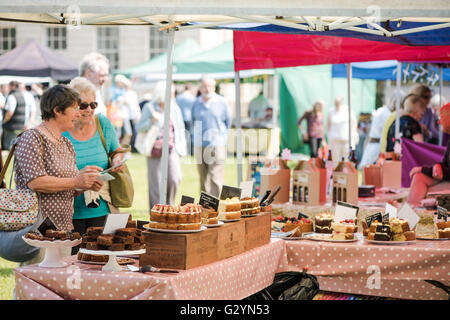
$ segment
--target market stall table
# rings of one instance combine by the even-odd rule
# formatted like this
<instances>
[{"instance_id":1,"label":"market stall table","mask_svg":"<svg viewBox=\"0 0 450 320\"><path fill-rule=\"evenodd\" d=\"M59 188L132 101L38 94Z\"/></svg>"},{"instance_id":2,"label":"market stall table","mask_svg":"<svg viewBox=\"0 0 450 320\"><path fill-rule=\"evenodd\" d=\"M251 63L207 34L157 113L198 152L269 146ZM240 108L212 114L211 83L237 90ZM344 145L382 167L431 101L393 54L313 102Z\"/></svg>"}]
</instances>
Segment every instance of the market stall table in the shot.
<instances>
[{"instance_id":1,"label":"market stall table","mask_svg":"<svg viewBox=\"0 0 450 320\"><path fill-rule=\"evenodd\" d=\"M301 271L304 267L308 267L308 272L318 277L321 290L339 292L406 299L418 299L447 300L449 297L447 293L423 280L435 280L450 286L450 241L417 240L413 243L405 245L389 245L369 244L362 238L356 242L340 243L308 240L286 241L286 249L288 265L282 269L292 271Z\"/></svg>"},{"instance_id":2,"label":"market stall table","mask_svg":"<svg viewBox=\"0 0 450 320\"><path fill-rule=\"evenodd\" d=\"M283 240L273 238L270 243L245 252L236 256L197 268L186 270L180 270L178 274L165 274L157 273L147 274L126 271L114 272L101 272L102 265L83 264L76 261L76 256L69 257L70 266L63 268L41 268L36 265L15 268L16 292L16 299L21 300L35 299L62 300L107 299L122 300L126 299L141 300L159 300L163 299L200 300L204 299L229 300L242 299L255 293L270 285L273 281L275 274L282 265L286 265L285 245Z\"/></svg>"}]
</instances>

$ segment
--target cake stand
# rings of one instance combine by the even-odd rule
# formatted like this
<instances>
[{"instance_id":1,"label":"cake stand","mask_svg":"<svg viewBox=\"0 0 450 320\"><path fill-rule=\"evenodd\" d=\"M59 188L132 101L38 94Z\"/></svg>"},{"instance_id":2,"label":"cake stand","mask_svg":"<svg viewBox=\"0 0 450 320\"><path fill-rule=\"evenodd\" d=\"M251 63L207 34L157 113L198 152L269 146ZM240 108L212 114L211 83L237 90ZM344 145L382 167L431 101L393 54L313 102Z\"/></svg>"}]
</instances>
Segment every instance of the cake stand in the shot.
<instances>
[{"instance_id":1,"label":"cake stand","mask_svg":"<svg viewBox=\"0 0 450 320\"><path fill-rule=\"evenodd\" d=\"M61 251L62 248L70 248L75 246L81 243L81 239L73 240L58 240L52 241L44 240L46 241L28 239L24 236L21 238L28 244L32 246L45 249L45 256L43 261L39 265L39 267L46 268L59 268L66 267L68 264L62 260L62 256Z\"/></svg>"},{"instance_id":2,"label":"cake stand","mask_svg":"<svg viewBox=\"0 0 450 320\"><path fill-rule=\"evenodd\" d=\"M82 248L79 252L82 253L96 255L108 255L109 257L108 262L102 267L102 271L122 271L122 267L118 264L116 257L117 256L127 256L144 254L147 251L144 249L136 250L130 251L132 250L124 251L119 251L97 250L90 250Z\"/></svg>"}]
</instances>

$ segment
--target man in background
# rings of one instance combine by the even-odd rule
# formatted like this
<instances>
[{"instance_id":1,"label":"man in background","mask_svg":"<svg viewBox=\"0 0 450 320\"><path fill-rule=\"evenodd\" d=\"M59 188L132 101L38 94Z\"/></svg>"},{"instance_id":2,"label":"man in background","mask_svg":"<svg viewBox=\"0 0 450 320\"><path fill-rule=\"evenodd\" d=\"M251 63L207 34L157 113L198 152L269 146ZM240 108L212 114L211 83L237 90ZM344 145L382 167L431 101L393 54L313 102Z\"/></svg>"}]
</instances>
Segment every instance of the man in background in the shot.
<instances>
[{"instance_id":1,"label":"man in background","mask_svg":"<svg viewBox=\"0 0 450 320\"><path fill-rule=\"evenodd\" d=\"M2 149L3 150L10 150L11 144L14 138L21 132L25 129L26 109L26 104L25 99L23 95L19 89L19 83L15 81L11 81L9 84L9 93L6 100L4 111L5 111L3 121Z\"/></svg>"},{"instance_id":2,"label":"man in background","mask_svg":"<svg viewBox=\"0 0 450 320\"><path fill-rule=\"evenodd\" d=\"M181 93L176 96L176 101L182 113L183 119L185 125L186 135L186 141L191 141L192 127L191 129L192 119L192 108L196 98L191 91L191 84L187 83L185 86L185 90ZM191 155L192 153L192 143L190 143L191 148L188 150Z\"/></svg>"},{"instance_id":3,"label":"man in background","mask_svg":"<svg viewBox=\"0 0 450 320\"><path fill-rule=\"evenodd\" d=\"M106 108L103 97L102 90L103 84L108 80L109 72L109 60L103 55L99 53L94 52L88 54L84 56L80 64L79 72L81 77L84 77L91 81L96 87L96 102L99 104L95 110L95 115L100 113L106 116Z\"/></svg>"},{"instance_id":4,"label":"man in background","mask_svg":"<svg viewBox=\"0 0 450 320\"><path fill-rule=\"evenodd\" d=\"M231 118L228 104L224 97L215 93L216 82L213 78L203 77L201 81L200 91L201 95L195 100L192 110L192 118L194 126L193 142L194 146L194 154L200 176L201 190L214 196L219 197L222 188L224 176L224 167L226 156L226 150L228 130L231 125Z\"/></svg>"}]
</instances>

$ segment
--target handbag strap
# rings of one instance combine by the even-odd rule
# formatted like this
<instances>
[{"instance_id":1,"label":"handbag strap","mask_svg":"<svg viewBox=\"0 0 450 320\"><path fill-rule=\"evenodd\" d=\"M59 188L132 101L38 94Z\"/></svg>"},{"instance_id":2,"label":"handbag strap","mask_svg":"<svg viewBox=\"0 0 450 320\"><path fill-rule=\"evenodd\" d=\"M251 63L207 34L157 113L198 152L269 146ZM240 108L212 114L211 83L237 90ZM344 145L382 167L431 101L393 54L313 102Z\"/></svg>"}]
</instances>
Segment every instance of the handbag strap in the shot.
<instances>
[{"instance_id":1,"label":"handbag strap","mask_svg":"<svg viewBox=\"0 0 450 320\"><path fill-rule=\"evenodd\" d=\"M99 118L98 114L97 116L96 114L95 118L97 129L99 132L100 138L104 147L105 150L107 154L109 154L108 151L107 147L106 142Z\"/></svg>"}]
</instances>

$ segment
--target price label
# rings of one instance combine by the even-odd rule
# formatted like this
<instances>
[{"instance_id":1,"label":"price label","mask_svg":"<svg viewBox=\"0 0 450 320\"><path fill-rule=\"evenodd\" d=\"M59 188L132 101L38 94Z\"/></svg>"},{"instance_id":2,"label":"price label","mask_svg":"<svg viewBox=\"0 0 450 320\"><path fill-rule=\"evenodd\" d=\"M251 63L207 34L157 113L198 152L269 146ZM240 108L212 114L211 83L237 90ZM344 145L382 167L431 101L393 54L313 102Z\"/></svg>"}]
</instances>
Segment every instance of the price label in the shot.
<instances>
[{"instance_id":1,"label":"price label","mask_svg":"<svg viewBox=\"0 0 450 320\"><path fill-rule=\"evenodd\" d=\"M445 219L443 220L447 221L448 215L448 210L443 207L439 206L437 206L438 219Z\"/></svg>"},{"instance_id":2,"label":"price label","mask_svg":"<svg viewBox=\"0 0 450 320\"><path fill-rule=\"evenodd\" d=\"M398 218L405 220L408 222L410 229L414 229L420 218L412 209L407 203L405 203L398 213Z\"/></svg>"},{"instance_id":3,"label":"price label","mask_svg":"<svg viewBox=\"0 0 450 320\"><path fill-rule=\"evenodd\" d=\"M128 213L117 213L113 214L109 214L107 215L103 230L103 234L113 234L119 229L126 228L126 227L128 220L130 214Z\"/></svg>"},{"instance_id":4,"label":"price label","mask_svg":"<svg viewBox=\"0 0 450 320\"><path fill-rule=\"evenodd\" d=\"M182 195L181 200L181 204L182 206L189 203L195 203L195 199L191 197Z\"/></svg>"},{"instance_id":5,"label":"price label","mask_svg":"<svg viewBox=\"0 0 450 320\"><path fill-rule=\"evenodd\" d=\"M242 189L240 188L224 185L222 188L221 194L220 196L220 200L225 200L228 198L232 198L237 197L240 199L241 197Z\"/></svg>"},{"instance_id":6,"label":"price label","mask_svg":"<svg viewBox=\"0 0 450 320\"><path fill-rule=\"evenodd\" d=\"M359 209L359 207L344 202L338 201L336 206L334 218L334 222L339 222L345 220L351 220L349 219L355 220L357 216Z\"/></svg>"},{"instance_id":7,"label":"price label","mask_svg":"<svg viewBox=\"0 0 450 320\"><path fill-rule=\"evenodd\" d=\"M241 198L252 197L253 189L253 182L252 180L250 181L243 181L240 183L240 187L242 191L241 194Z\"/></svg>"},{"instance_id":8,"label":"price label","mask_svg":"<svg viewBox=\"0 0 450 320\"><path fill-rule=\"evenodd\" d=\"M219 203L219 199L215 197L204 192L201 192L200 201L199 199L199 204L205 208L209 208L213 209L217 211L218 209Z\"/></svg>"},{"instance_id":9,"label":"price label","mask_svg":"<svg viewBox=\"0 0 450 320\"><path fill-rule=\"evenodd\" d=\"M376 221L381 222L383 221L383 217L381 212L377 212L377 213L367 216L365 219L368 228L372 223L372 222Z\"/></svg>"}]
</instances>

